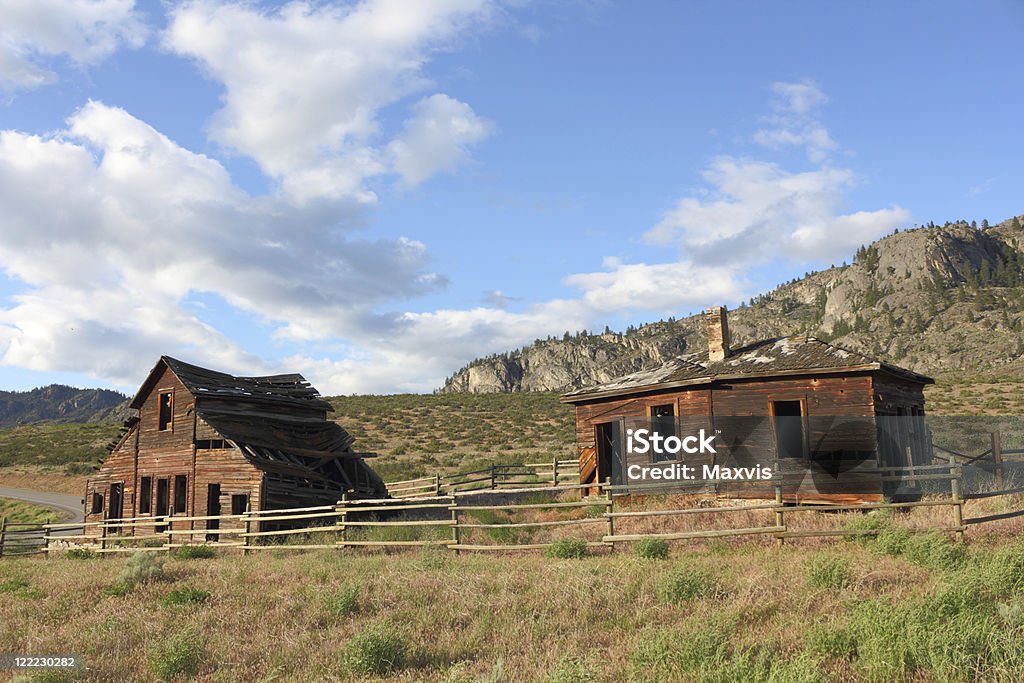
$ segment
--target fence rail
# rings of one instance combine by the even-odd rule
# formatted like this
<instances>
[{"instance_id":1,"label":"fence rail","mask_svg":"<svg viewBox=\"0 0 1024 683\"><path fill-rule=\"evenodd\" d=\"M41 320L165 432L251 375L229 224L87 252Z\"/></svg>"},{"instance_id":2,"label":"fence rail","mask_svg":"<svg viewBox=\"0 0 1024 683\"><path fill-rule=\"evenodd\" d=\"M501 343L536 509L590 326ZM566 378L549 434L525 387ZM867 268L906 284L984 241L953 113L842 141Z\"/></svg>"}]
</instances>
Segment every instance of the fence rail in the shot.
<instances>
[{"instance_id":1,"label":"fence rail","mask_svg":"<svg viewBox=\"0 0 1024 683\"><path fill-rule=\"evenodd\" d=\"M954 533L959 540L973 526L1024 516L1024 488L1002 477L1001 452L998 435L993 437L994 490L963 492L964 460L978 458L940 448L944 462L877 468L879 482L891 478L949 484L917 501L838 504L801 504L784 501L784 478L762 482L769 497L714 507L674 507L670 509L634 509L635 501L615 495L636 489L612 485L610 480L579 485L570 461L516 465L496 465L469 472L389 483L392 498L343 500L331 505L209 516L152 516L73 523L23 524L0 520L0 557L45 554L80 547L104 555L148 550L169 551L193 544L243 552L280 548L313 549L445 547L455 552L542 550L570 531L591 547L614 548L644 539L683 540L768 535L780 545L788 540L878 534L877 528L810 528L795 522L808 513L847 512L925 507L949 507L949 523L934 521L927 530ZM722 529L704 520L710 517L740 520ZM1004 498L996 511L971 501ZM721 482L695 480L686 483L699 488ZM973 504L972 516L964 518L964 505ZM534 533L549 535L535 539Z\"/></svg>"}]
</instances>

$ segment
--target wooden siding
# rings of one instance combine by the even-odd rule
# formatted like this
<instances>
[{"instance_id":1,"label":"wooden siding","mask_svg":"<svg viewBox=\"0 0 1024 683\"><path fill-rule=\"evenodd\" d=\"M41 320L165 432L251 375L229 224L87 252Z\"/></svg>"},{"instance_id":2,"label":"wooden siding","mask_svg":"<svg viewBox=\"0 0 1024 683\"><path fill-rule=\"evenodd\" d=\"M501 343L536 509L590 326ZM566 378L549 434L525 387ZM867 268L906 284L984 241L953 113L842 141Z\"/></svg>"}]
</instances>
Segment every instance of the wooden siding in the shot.
<instances>
[{"instance_id":1,"label":"wooden siding","mask_svg":"<svg viewBox=\"0 0 1024 683\"><path fill-rule=\"evenodd\" d=\"M824 375L739 379L694 388L653 391L631 396L597 400L576 404L576 437L580 460L581 483L594 482L597 467L595 425L621 418L648 416L652 406L674 404L676 416L688 417L708 416L710 429L717 417L720 424L732 416L769 417L773 401L800 401L805 418L806 454L815 453L818 460L783 463L783 470L801 480L786 489L787 500L825 501L879 500L884 489L878 478L878 440L874 429L859 420L833 422L828 417L869 418L890 410L894 413L896 405L923 411L923 394L921 385L879 373L859 372L839 375ZM761 453L759 459L767 464L776 454L773 429L769 421L745 437L743 448L750 453ZM773 494L773 485L726 485L717 486L717 492L724 495L750 495L767 497ZM838 468L843 472L842 482L828 473ZM701 465L700 459L688 458L687 463Z\"/></svg>"}]
</instances>

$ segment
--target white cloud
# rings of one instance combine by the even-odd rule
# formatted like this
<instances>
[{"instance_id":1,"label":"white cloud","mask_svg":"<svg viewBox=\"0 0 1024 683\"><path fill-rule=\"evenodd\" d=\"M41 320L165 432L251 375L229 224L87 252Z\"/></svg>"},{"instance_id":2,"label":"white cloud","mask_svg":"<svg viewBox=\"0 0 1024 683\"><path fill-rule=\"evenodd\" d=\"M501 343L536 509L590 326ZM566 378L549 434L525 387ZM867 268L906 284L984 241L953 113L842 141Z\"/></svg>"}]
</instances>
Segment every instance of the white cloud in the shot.
<instances>
[{"instance_id":1,"label":"white cloud","mask_svg":"<svg viewBox=\"0 0 1024 683\"><path fill-rule=\"evenodd\" d=\"M829 100L822 90L813 81L805 80L797 83L777 82L772 84L771 89L775 97L772 104L775 113L764 120L770 125L754 133L754 142L772 149L779 149L789 146L803 148L811 162L820 163L826 160L831 152L837 150L839 146L826 129L815 117L817 110Z\"/></svg>"},{"instance_id":2,"label":"white cloud","mask_svg":"<svg viewBox=\"0 0 1024 683\"><path fill-rule=\"evenodd\" d=\"M710 189L707 200L689 197L681 200L644 237L654 244L676 244L687 257L701 263L760 264L781 257L795 261L825 262L846 257L859 246L880 236L911 219L908 211L899 207L845 214L841 212L845 191L857 182L852 170L826 167L795 174L769 162L719 157L702 174Z\"/></svg>"},{"instance_id":3,"label":"white cloud","mask_svg":"<svg viewBox=\"0 0 1024 683\"><path fill-rule=\"evenodd\" d=\"M29 89L52 82L57 78L47 64L51 59L62 56L79 65L89 65L102 60L123 45L138 47L144 43L148 31L134 9L134 0L0 0L0 89Z\"/></svg>"},{"instance_id":4,"label":"white cloud","mask_svg":"<svg viewBox=\"0 0 1024 683\"><path fill-rule=\"evenodd\" d=\"M0 222L0 268L28 286L11 307L0 312L0 363L40 369L83 370L121 382L144 371L160 353L179 352L226 369L253 371L261 366L220 331L198 319L182 305L191 293L211 293L279 328L280 335L319 339L381 335L399 323L396 317L374 313L376 306L437 289L445 279L424 270L425 246L413 240L365 240L351 235L351 210L339 205L298 207L278 199L253 198L237 188L219 162L182 148L122 110L93 101L74 114L64 134L46 138L13 131L0 132L0 203L5 209Z\"/></svg>"},{"instance_id":5,"label":"white cloud","mask_svg":"<svg viewBox=\"0 0 1024 683\"><path fill-rule=\"evenodd\" d=\"M450 169L466 156L468 146L483 139L487 128L467 104L436 93L416 105L402 135L387 148L388 129L381 121L385 109L392 119L403 99L431 86L423 68L435 52L449 48L467 28L486 22L493 8L488 0L439 0L432 2L407 2L403 0L366 0L350 7L298 1L268 12L241 2L228 4L199 0L176 8L163 41L169 50L196 59L213 79L224 84L223 108L215 115L210 129L213 139L252 158L293 197L304 201L318 197L376 199L366 180L397 171L412 185L439 171ZM424 138L431 129L439 135L434 140Z\"/></svg>"},{"instance_id":6,"label":"white cloud","mask_svg":"<svg viewBox=\"0 0 1024 683\"><path fill-rule=\"evenodd\" d=\"M489 127L487 123L478 118L468 105L441 94L436 94L419 101L413 108L413 115L405 124L402 133L389 144L388 150L393 160L394 167L401 175L406 184L415 186L438 172L451 170L468 159L468 146L485 139Z\"/></svg>"}]
</instances>

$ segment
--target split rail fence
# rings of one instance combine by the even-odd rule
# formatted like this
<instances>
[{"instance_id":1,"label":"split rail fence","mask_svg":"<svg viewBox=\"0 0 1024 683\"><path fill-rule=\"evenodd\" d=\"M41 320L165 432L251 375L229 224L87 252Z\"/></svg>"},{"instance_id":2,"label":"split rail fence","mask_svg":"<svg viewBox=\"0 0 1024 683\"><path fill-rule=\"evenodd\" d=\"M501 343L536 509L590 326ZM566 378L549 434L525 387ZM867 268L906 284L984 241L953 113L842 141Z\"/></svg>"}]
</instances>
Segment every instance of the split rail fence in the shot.
<instances>
[{"instance_id":1,"label":"split rail fence","mask_svg":"<svg viewBox=\"0 0 1024 683\"><path fill-rule=\"evenodd\" d=\"M550 478L537 484L537 465L503 466L433 480L435 486L424 495L373 500L343 499L335 505L212 516L175 516L116 519L74 524L18 525L0 521L0 556L56 552L78 547L102 554L133 552L142 549L169 551L183 546L204 545L249 553L282 548L399 548L413 546L441 546L456 552L534 550L546 548L559 538L579 538L590 546L610 549L644 539L682 540L767 535L780 544L790 539L878 534L878 529L848 527L810 528L800 523L807 513L843 512L930 507L949 507L948 522L934 522L926 531L952 532L960 540L971 526L1024 515L1024 487L1013 485L1013 477L1000 476L985 490L963 491L965 461L979 458L936 447L947 454L941 464L878 468L878 480L928 485L928 494L915 501L824 505L785 503L786 479L764 482L774 488L774 500L735 500L719 507L683 506L694 501L686 496L664 498L680 504L672 509L640 508L637 496L620 496L628 490L607 481L597 485L598 495L589 495L595 484L562 483L561 462L549 463ZM964 507L969 501L1001 497L1001 511L964 518ZM741 519L738 525L721 526L709 519L733 515ZM717 482L694 480L687 485L706 489ZM440 480L447 491L438 495ZM517 476L528 481L515 486Z\"/></svg>"}]
</instances>

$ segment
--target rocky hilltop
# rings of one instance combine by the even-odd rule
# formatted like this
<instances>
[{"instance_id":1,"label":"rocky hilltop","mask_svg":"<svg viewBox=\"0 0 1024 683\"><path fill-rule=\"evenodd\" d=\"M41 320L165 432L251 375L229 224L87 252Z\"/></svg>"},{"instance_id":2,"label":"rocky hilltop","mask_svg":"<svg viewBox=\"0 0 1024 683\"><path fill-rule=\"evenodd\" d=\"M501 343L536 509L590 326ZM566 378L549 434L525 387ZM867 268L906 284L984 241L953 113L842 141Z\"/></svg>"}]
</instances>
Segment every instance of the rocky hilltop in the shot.
<instances>
[{"instance_id":1,"label":"rocky hilltop","mask_svg":"<svg viewBox=\"0 0 1024 683\"><path fill-rule=\"evenodd\" d=\"M728 315L733 346L790 334L807 334L926 373L1022 373L1024 361L1024 215L992 226L961 221L898 231L858 250L850 264L810 273L750 300ZM446 381L441 392L565 391L597 383L636 370L653 367L682 352L704 350L707 342L702 315L651 323L622 333L567 333L560 339L538 340L525 348L473 361Z\"/></svg>"},{"instance_id":2,"label":"rocky hilltop","mask_svg":"<svg viewBox=\"0 0 1024 683\"><path fill-rule=\"evenodd\" d=\"M51 422L86 422L117 421L126 416L127 397L118 392L104 389L82 389L55 384L23 392L0 391L0 428L4 428L46 421Z\"/></svg>"}]
</instances>

